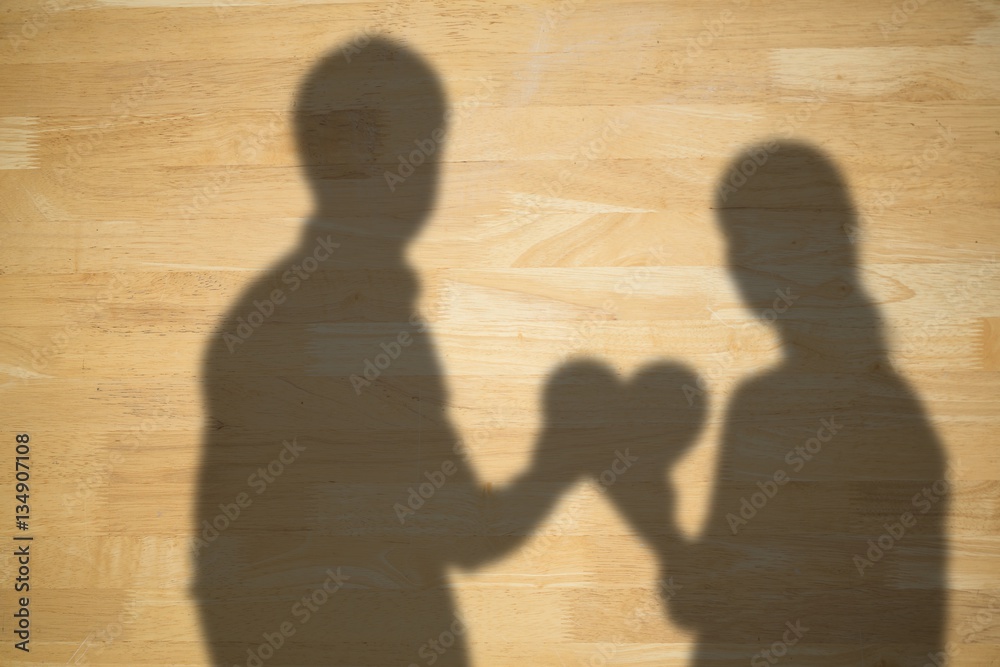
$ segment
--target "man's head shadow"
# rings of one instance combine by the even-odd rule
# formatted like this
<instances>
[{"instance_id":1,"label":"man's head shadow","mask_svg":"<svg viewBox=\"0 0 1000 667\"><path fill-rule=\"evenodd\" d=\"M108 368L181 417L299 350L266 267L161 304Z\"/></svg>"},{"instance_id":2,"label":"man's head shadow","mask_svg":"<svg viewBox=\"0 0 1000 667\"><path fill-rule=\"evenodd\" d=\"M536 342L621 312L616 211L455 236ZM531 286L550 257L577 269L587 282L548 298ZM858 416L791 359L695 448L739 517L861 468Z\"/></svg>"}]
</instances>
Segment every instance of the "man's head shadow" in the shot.
<instances>
[{"instance_id":1,"label":"man's head shadow","mask_svg":"<svg viewBox=\"0 0 1000 667\"><path fill-rule=\"evenodd\" d=\"M431 65L414 50L386 36L372 37L365 47L331 51L307 73L297 93L294 108L294 128L299 161L313 199L313 214L309 224L320 230L332 230L361 244L372 242L402 247L418 233L435 206L446 127L446 95L441 81Z\"/></svg>"}]
</instances>

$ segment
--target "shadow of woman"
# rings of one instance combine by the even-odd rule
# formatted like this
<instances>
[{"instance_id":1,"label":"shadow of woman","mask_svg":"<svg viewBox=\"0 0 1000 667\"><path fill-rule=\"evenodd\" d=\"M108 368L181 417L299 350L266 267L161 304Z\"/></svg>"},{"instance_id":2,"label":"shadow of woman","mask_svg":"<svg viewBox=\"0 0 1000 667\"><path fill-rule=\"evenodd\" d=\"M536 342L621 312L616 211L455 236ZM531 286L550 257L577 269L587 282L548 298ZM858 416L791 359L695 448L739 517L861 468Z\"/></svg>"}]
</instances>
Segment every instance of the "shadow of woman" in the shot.
<instances>
[{"instance_id":1,"label":"shadow of woman","mask_svg":"<svg viewBox=\"0 0 1000 667\"><path fill-rule=\"evenodd\" d=\"M656 494L627 479L609 489L618 506L661 559L662 578L675 592L665 603L674 621L696 634L696 666L723 665L926 665L942 649L946 606L946 521L949 497L945 455L914 392L892 369L877 306L863 286L857 259L858 218L839 171L822 151L806 144L774 141L745 151L730 164L718 188L717 215L727 240L730 271L748 308L772 326L780 338L782 358L778 364L742 382L729 403L707 522L699 538L685 536L674 522L674 490L661 482ZM675 459L689 440L671 438L678 445L663 443L666 462ZM688 387L697 408L704 392Z\"/></svg>"},{"instance_id":2,"label":"shadow of woman","mask_svg":"<svg viewBox=\"0 0 1000 667\"><path fill-rule=\"evenodd\" d=\"M448 416L448 397L427 324L415 308L420 285L404 251L433 209L446 118L443 88L429 65L409 49L386 38L374 38L364 48L333 52L314 67L303 83L294 107L298 146L316 208L298 244L248 289L224 317L204 359L204 391L207 413L196 522L194 594L212 661L218 665L464 665L468 662L465 621L457 615L447 571L450 566L470 568L498 557L520 544L563 492L586 472L563 465L570 439L550 436L527 470L506 487L486 493ZM601 371L580 365L554 377L548 391L593 375Z\"/></svg>"}]
</instances>

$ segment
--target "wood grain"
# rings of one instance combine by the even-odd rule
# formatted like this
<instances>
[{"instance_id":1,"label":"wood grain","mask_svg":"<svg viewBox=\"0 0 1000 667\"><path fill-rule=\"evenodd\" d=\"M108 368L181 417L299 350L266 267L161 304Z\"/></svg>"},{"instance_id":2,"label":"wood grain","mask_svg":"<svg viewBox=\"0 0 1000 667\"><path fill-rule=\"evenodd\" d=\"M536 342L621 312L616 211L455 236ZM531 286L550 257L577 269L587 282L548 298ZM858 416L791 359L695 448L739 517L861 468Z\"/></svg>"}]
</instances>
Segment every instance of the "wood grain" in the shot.
<instances>
[{"instance_id":1,"label":"wood grain","mask_svg":"<svg viewBox=\"0 0 1000 667\"><path fill-rule=\"evenodd\" d=\"M888 365L910 390L954 474L947 511L931 513L895 552L886 578L914 582L936 567L937 532L947 537L945 640L959 642L949 665L996 665L1000 659L1000 195L1000 4L992 0L851 1L530 0L522 3L292 0L8 0L0 11L0 248L3 540L13 536L14 433L30 433L32 448L31 652L13 648L15 557L3 548L0 664L9 665L211 665L226 651L244 653L265 613L248 603L225 648L203 625L197 558L192 555L206 484L232 490L229 478L203 472L235 461L211 446L213 427L240 440L240 461L268 462L293 424L318 444L308 469L286 476L282 498L304 498L301 516L264 511L237 539L285 544L310 534L310 548L335 554L395 535L391 504L412 479L392 443L419 422L401 416L400 403L355 403L347 378L404 326L407 301L426 318L436 353L403 355L385 374L393 390L440 385L441 438L457 433L471 447L469 498L490 498L528 469L546 425L545 384L568 353L601 358L624 378L658 358L679 361L705 377L709 395L698 440L671 469L677 528L687 538L713 533L713 501L727 496L725 438L747 381L779 366L783 342L746 305L732 275L715 199L724 170L747 147L774 137L816 146L840 169L859 221L857 273L880 316ZM254 334L247 361L213 367L230 385L206 377L223 332L253 289L298 252L314 203L296 134L300 86L313 65L367 33L396 39L432 65L453 116L437 167L436 200L404 255L414 284L401 279L400 255L360 243L298 292L294 305ZM492 538L517 545L478 567L442 566L444 586L468 627L465 656L471 665L694 664L699 637L662 606L659 556L613 498L593 480L531 489L518 506L553 504L535 526L499 521ZM866 409L884 419L843 446L844 463L813 470L782 493L816 512L766 527L835 589L850 560L805 538L859 515L890 520L905 509L889 502L908 469L875 452L900 413L888 390ZM835 321L814 301L794 312L806 347L849 350L860 361L881 355L861 306L845 306ZM773 417L799 427L851 395L843 388L859 367L829 368L817 356L796 372L797 393ZM814 652L784 664L912 665L912 645L837 640L832 632ZM427 664L413 645L378 649L389 631L356 621L343 653L352 664ZM372 208L404 218L418 199L330 179L344 218L363 219ZM306 556L281 566L262 558L247 567L263 598L284 601L288 586L315 588L314 563ZM716 665L745 664L771 638L704 645ZM385 146L410 145L411 110L399 107L378 118ZM690 562L683 596L711 587L713 561ZM345 104L364 103L370 82L362 69L346 75ZM764 567L748 589L766 595L792 585ZM328 663L281 650L266 665ZM326 404L342 411L343 431L314 418ZM814 617L832 623L855 610L833 602ZM322 508L339 502L355 519L324 518ZM358 121L345 111L330 116L331 133ZM371 163L374 175L397 162L389 150ZM328 155L332 165L351 165L350 148ZM361 610L379 607L348 587Z\"/></svg>"}]
</instances>

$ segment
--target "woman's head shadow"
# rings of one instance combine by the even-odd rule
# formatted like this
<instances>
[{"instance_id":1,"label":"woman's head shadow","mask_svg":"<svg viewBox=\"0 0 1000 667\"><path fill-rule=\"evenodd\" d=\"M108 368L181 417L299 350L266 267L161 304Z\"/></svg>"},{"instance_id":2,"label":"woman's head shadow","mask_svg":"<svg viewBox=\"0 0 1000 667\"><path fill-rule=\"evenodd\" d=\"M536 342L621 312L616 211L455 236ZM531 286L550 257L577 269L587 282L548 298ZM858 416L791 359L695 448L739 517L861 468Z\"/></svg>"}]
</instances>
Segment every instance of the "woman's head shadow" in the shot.
<instances>
[{"instance_id":1,"label":"woman's head shadow","mask_svg":"<svg viewBox=\"0 0 1000 667\"><path fill-rule=\"evenodd\" d=\"M744 307L760 319L772 324L783 340L786 356L797 352L793 331L805 318L829 326L840 320L856 319L872 340L881 339L880 322L862 282L859 262L859 220L844 177L831 158L817 147L799 141L771 140L746 149L728 163L717 186L714 207L719 226L725 238L729 272L743 300Z\"/></svg>"}]
</instances>

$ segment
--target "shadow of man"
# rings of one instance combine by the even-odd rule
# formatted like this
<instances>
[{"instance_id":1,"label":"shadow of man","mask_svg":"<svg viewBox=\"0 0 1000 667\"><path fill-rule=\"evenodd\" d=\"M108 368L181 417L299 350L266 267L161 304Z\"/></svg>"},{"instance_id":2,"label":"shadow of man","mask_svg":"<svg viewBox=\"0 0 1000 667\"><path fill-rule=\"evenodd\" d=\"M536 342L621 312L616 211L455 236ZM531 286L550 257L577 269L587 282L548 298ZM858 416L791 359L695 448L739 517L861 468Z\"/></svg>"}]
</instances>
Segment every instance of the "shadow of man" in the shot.
<instances>
[{"instance_id":1,"label":"shadow of man","mask_svg":"<svg viewBox=\"0 0 1000 667\"><path fill-rule=\"evenodd\" d=\"M302 85L294 108L298 146L316 206L298 245L249 288L223 319L204 360L204 387L207 417L197 510L194 592L211 658L216 665L467 665L466 626L456 611L447 568L478 566L517 547L584 470L562 464L573 442L556 428L544 447L537 448L530 468L505 487L487 492L470 464L468 450L449 423L447 393L428 325L415 308L420 284L404 253L433 208L446 120L443 88L427 62L404 46L380 37L346 57L338 50L315 65ZM600 369L579 365L555 375L549 388L550 406L561 386L601 382Z\"/></svg>"},{"instance_id":2,"label":"shadow of man","mask_svg":"<svg viewBox=\"0 0 1000 667\"><path fill-rule=\"evenodd\" d=\"M665 603L675 622L697 634L696 665L877 665L924 666L940 655L946 606L946 524L949 490L944 454L913 391L891 367L878 308L864 288L857 262L857 216L839 171L822 151L802 143L774 142L748 150L732 161L720 184L716 202L718 218L727 240L730 270L748 308L774 328L781 341L781 362L743 382L729 402L707 523L696 540L683 535L674 522L674 491L662 482L656 494L626 479L609 490L622 512L660 556L663 580L675 591ZM666 445L672 461L691 440L680 438ZM697 388L688 395L698 408L704 392Z\"/></svg>"}]
</instances>

